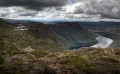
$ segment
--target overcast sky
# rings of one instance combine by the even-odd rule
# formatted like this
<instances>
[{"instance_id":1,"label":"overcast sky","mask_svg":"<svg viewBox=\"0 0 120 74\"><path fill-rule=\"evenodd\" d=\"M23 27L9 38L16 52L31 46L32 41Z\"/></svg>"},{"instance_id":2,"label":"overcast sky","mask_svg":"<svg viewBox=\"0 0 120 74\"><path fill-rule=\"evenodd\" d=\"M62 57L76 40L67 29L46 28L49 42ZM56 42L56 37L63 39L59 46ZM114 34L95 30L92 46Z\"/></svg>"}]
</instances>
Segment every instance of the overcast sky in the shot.
<instances>
[{"instance_id":1,"label":"overcast sky","mask_svg":"<svg viewBox=\"0 0 120 74\"><path fill-rule=\"evenodd\" d=\"M120 0L0 0L0 17L9 18L57 18L64 19L68 18L75 19L120 19Z\"/></svg>"}]
</instances>

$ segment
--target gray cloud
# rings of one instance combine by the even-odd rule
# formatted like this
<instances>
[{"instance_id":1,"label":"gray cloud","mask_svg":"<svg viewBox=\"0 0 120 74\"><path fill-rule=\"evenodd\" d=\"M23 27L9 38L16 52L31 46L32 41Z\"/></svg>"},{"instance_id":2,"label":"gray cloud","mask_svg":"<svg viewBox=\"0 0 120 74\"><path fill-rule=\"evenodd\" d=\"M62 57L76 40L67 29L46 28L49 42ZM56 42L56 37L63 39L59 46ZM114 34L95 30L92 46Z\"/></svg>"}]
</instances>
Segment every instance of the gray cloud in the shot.
<instances>
[{"instance_id":1,"label":"gray cloud","mask_svg":"<svg viewBox=\"0 0 120 74\"><path fill-rule=\"evenodd\" d=\"M69 1L67 0L0 0L0 6L6 7L13 6L20 6L31 9L40 9L44 7L56 6L60 6L64 5Z\"/></svg>"},{"instance_id":2,"label":"gray cloud","mask_svg":"<svg viewBox=\"0 0 120 74\"><path fill-rule=\"evenodd\" d=\"M75 18L80 19L84 18L87 19L120 19L120 0L74 0L76 1L75 4L71 5L68 5L68 0L0 0L0 6L4 6L0 8L0 15L1 17L12 18L16 17L18 18L23 17L24 19L24 15L26 17L30 17L47 18L73 18L71 19ZM12 9L8 6L12 6L13 7ZM42 8L44 8L43 10L39 10ZM16 6L21 6L19 7L14 7ZM30 9L35 9L33 10L28 10ZM26 8L21 8L24 7ZM24 9L27 8L29 9ZM37 8L37 12L36 10Z\"/></svg>"},{"instance_id":3,"label":"gray cloud","mask_svg":"<svg viewBox=\"0 0 120 74\"><path fill-rule=\"evenodd\" d=\"M85 13L89 15L94 15L98 14L102 16L100 17L107 18L116 19L120 19L120 0L77 0L79 3L83 2L83 4L81 5L76 6L76 9L74 13L79 13L77 14L84 13Z\"/></svg>"}]
</instances>

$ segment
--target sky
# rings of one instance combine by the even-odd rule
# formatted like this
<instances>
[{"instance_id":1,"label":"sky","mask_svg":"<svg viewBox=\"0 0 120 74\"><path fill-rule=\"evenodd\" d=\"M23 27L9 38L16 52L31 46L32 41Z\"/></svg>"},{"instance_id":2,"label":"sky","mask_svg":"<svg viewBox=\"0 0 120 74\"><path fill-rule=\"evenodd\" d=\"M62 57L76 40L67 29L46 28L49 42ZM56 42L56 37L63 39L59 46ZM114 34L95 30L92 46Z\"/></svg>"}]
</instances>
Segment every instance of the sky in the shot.
<instances>
[{"instance_id":1,"label":"sky","mask_svg":"<svg viewBox=\"0 0 120 74\"><path fill-rule=\"evenodd\" d=\"M25 18L45 18L49 19L53 18L58 19L115 19L119 20L120 18L120 0L0 0L0 17L5 18L16 18L20 19Z\"/></svg>"}]
</instances>

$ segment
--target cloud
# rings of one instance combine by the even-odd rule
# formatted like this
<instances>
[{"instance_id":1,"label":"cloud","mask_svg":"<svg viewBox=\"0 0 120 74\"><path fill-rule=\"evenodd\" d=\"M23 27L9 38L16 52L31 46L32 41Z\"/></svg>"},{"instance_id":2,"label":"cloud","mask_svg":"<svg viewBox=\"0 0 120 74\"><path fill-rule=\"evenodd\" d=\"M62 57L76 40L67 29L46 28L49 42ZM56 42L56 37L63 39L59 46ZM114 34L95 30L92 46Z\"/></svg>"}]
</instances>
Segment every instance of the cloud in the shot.
<instances>
[{"instance_id":1,"label":"cloud","mask_svg":"<svg viewBox=\"0 0 120 74\"><path fill-rule=\"evenodd\" d=\"M42 10L37 11L33 10L28 10L30 9L26 10L25 8L19 7L3 7L5 8L1 7L0 8L0 17L5 18L16 18L17 20L17 18L21 19L28 18L38 18L53 19L51 18L56 19L98 19L102 18L98 15L92 15L82 14L84 13L80 14L73 14L75 13L72 14L68 14L70 13L66 12L66 8L65 7L61 8L52 7L46 8L45 9L41 11Z\"/></svg>"},{"instance_id":2,"label":"cloud","mask_svg":"<svg viewBox=\"0 0 120 74\"><path fill-rule=\"evenodd\" d=\"M75 4L75 6L76 4L75 9L74 13L76 14L79 14L84 13L90 15L97 15L95 14L99 15L98 14L102 16L100 17L107 18L116 19L120 19L120 0L76 0L79 2Z\"/></svg>"},{"instance_id":3,"label":"cloud","mask_svg":"<svg viewBox=\"0 0 120 74\"><path fill-rule=\"evenodd\" d=\"M0 0L0 6L6 7L13 6L20 6L31 9L40 9L44 7L58 6L61 6L66 4L67 2L68 4L68 0Z\"/></svg>"},{"instance_id":4,"label":"cloud","mask_svg":"<svg viewBox=\"0 0 120 74\"><path fill-rule=\"evenodd\" d=\"M15 2L14 2L10 4L9 4L10 2L4 4L5 1L8 1L6 0L0 0L0 5L3 6L13 6L11 7L0 7L0 17L11 18L53 18L68 19L66 18L75 19L120 19L120 0L75 0L74 4L66 4L68 0L34 0L34 2L32 3L33 0L10 0L13 1L17 1ZM44 7L44 9L43 10L39 10L42 8ZM28 1L31 4L27 4ZM37 2L39 4L34 4ZM29 9L22 8L25 7ZM36 9L38 10L36 12L35 8ZM19 7L16 7L17 5ZM32 9L33 9L35 10L31 10ZM16 6L14 6L15 4ZM26 4L28 5L25 5Z\"/></svg>"}]
</instances>

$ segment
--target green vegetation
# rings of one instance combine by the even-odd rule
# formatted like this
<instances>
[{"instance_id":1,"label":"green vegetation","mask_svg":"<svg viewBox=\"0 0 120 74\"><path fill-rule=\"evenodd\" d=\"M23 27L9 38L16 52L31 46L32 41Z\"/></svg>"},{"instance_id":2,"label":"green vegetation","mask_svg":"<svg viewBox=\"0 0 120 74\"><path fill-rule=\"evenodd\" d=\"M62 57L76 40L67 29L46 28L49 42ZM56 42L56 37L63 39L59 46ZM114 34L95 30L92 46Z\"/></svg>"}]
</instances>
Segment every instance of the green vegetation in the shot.
<instances>
[{"instance_id":1,"label":"green vegetation","mask_svg":"<svg viewBox=\"0 0 120 74\"><path fill-rule=\"evenodd\" d=\"M110 48L103 49L99 48L82 48L75 51L64 50L66 48L63 42L56 38L56 34L50 29L44 25L39 25L39 26L34 23L31 23L34 25L25 25L30 29L26 31L14 30L15 29L10 29L14 27L15 26L8 25L8 23L4 21L1 22L3 22L2 26L0 23L0 73L3 74L120 74L120 49Z\"/></svg>"},{"instance_id":2,"label":"green vegetation","mask_svg":"<svg viewBox=\"0 0 120 74\"><path fill-rule=\"evenodd\" d=\"M10 30L14 28L14 27L10 25L10 24L5 21L1 19L0 20L0 33L3 32L9 31Z\"/></svg>"},{"instance_id":3,"label":"green vegetation","mask_svg":"<svg viewBox=\"0 0 120 74\"><path fill-rule=\"evenodd\" d=\"M52 33L52 31L47 27L45 26L44 28L44 25L37 25L37 27L35 23L32 24L34 25L26 25L29 29L27 31L15 30L14 31L14 26L9 25L7 22L3 22L5 23L1 25L0 23L0 27L0 47L2 49L12 49L12 50L17 48L18 49L26 48L30 46L31 47L35 49L41 49L48 50L46 49L53 50L57 50L57 51L65 49L62 43L59 43L56 38L54 33ZM3 32L2 30L1 32L1 30L5 29L3 30L8 30L8 26L11 30ZM5 25L6 27L3 26ZM11 28L12 26L12 30Z\"/></svg>"},{"instance_id":4,"label":"green vegetation","mask_svg":"<svg viewBox=\"0 0 120 74\"><path fill-rule=\"evenodd\" d=\"M89 74L117 74L115 73L119 74L120 72L120 66L119 68L120 64L120 61L119 56L115 55L115 53L120 51L119 49L110 49L112 48L104 49L98 49L92 48L89 48L85 49L81 49L76 51L67 52L69 53L73 52L71 53L75 56L70 57L72 56L67 56L66 58L66 56L59 58L59 62L62 64L67 65L73 65L78 69L81 71L81 70L86 73ZM74 52L74 54L72 53Z\"/></svg>"},{"instance_id":5,"label":"green vegetation","mask_svg":"<svg viewBox=\"0 0 120 74\"><path fill-rule=\"evenodd\" d=\"M31 73L32 70L33 72L33 74L40 73L46 74L47 73L53 74L54 73L59 74L64 73L64 69L67 73L72 74L81 74L79 73L86 74L119 74L120 72L120 58L119 60L120 55L116 55L117 52L120 52L120 50L118 49L113 49L107 48L109 49L102 49L88 48L84 49L86 48L74 51L61 51L61 52L41 50L36 50L29 53L27 52L23 52L22 50L17 52L16 51L13 53L7 52L6 53L8 54L2 54L0 55L5 57L0 57L0 72L3 74L9 73L12 74L26 74ZM75 73L68 73L70 72L74 72L75 70ZM27 68L27 73L26 71ZM13 50L11 51L13 52ZM24 53L21 53L22 52Z\"/></svg>"}]
</instances>

